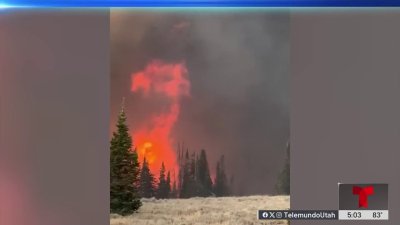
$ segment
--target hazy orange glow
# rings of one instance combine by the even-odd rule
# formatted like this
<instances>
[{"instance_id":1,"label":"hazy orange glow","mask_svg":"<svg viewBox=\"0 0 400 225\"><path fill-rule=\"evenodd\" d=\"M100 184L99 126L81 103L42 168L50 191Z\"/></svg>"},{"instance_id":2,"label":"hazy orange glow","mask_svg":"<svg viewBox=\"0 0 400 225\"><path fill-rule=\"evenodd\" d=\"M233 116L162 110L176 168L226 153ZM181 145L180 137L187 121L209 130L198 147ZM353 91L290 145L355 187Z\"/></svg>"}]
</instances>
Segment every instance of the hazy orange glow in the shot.
<instances>
[{"instance_id":1,"label":"hazy orange glow","mask_svg":"<svg viewBox=\"0 0 400 225\"><path fill-rule=\"evenodd\" d=\"M140 121L141 126L133 129L133 137L134 144L137 148L141 162L145 156L148 161L150 168L153 173L157 174L163 161L168 171L176 170L177 166L174 145L174 140L172 139L171 132L179 116L180 110L180 104L182 97L190 95L190 83L187 76L187 70L184 63L170 64L155 60L149 63L144 70L132 74L131 92L137 92L141 91L143 97L148 98L151 102L151 98L160 95L168 99L167 107L161 112L149 112L149 119L146 121Z\"/></svg>"}]
</instances>

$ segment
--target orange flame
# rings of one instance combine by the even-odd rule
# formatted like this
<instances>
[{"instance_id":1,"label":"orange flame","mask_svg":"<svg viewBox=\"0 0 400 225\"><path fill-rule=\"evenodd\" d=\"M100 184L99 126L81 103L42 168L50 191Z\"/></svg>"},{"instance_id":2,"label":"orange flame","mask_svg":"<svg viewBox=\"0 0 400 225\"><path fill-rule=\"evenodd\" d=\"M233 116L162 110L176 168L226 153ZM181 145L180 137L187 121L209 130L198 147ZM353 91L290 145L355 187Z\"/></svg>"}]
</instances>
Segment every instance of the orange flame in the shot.
<instances>
[{"instance_id":1,"label":"orange flame","mask_svg":"<svg viewBox=\"0 0 400 225\"><path fill-rule=\"evenodd\" d=\"M168 105L166 110L162 112L154 112L149 120L143 122L139 128L133 131L133 139L141 161L144 156L149 163L151 171L157 174L163 161L168 170L172 170L177 169L176 157L173 145L173 140L171 136L172 129L178 118L180 111L180 103L183 96L190 96L190 83L187 77L187 70L184 63L170 64L156 60L149 63L144 70L132 74L131 92L137 92L141 91L144 96L150 100L153 96L162 95L168 99Z\"/></svg>"}]
</instances>

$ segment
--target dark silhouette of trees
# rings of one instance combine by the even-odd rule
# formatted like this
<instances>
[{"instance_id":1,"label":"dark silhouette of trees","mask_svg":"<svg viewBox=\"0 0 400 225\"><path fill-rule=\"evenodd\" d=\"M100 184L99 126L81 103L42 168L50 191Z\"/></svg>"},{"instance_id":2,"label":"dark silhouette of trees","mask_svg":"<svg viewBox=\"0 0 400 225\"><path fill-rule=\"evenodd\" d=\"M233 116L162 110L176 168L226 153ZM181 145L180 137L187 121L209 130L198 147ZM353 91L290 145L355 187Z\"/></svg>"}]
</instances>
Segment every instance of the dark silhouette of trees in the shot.
<instances>
[{"instance_id":1,"label":"dark silhouette of trees","mask_svg":"<svg viewBox=\"0 0 400 225\"><path fill-rule=\"evenodd\" d=\"M170 174L168 171L168 175L166 178L165 171L166 173L164 163L162 163L160 171L159 179L156 193L156 197L159 199L162 199L169 198L171 186L170 188Z\"/></svg>"},{"instance_id":2,"label":"dark silhouette of trees","mask_svg":"<svg viewBox=\"0 0 400 225\"><path fill-rule=\"evenodd\" d=\"M149 168L148 161L147 163L146 158L144 158L142 167L140 175L140 196L144 198L150 198L155 196L155 192L156 190L154 177Z\"/></svg>"},{"instance_id":3,"label":"dark silhouette of trees","mask_svg":"<svg viewBox=\"0 0 400 225\"><path fill-rule=\"evenodd\" d=\"M179 197L182 198L189 198L195 196L196 189L195 184L195 180L194 172L195 174L194 168L195 168L193 159L190 159L188 150L187 149L184 158L183 167L181 170L181 187Z\"/></svg>"},{"instance_id":4,"label":"dark silhouette of trees","mask_svg":"<svg viewBox=\"0 0 400 225\"><path fill-rule=\"evenodd\" d=\"M113 134L110 145L110 209L111 213L116 213L122 215L126 215L131 214L139 209L142 204L138 194L139 165L137 152L132 150L132 140L129 134L129 130L126 124L127 119L124 110L124 106L122 105L118 118L117 125L117 130Z\"/></svg>"},{"instance_id":5,"label":"dark silhouette of trees","mask_svg":"<svg viewBox=\"0 0 400 225\"><path fill-rule=\"evenodd\" d=\"M206 153L204 149L202 149L199 157L197 160L197 168L196 179L198 182L198 196L205 197L209 196L213 194L212 189L212 180L210 174L207 158Z\"/></svg>"},{"instance_id":6,"label":"dark silhouette of trees","mask_svg":"<svg viewBox=\"0 0 400 225\"><path fill-rule=\"evenodd\" d=\"M183 198L188 198L198 196L208 196L213 195L212 190L212 182L209 169L206 155L205 150L201 150L199 155L194 152L191 153L187 148L185 150L183 144L178 144L178 158L179 172L177 182L177 190L175 189L178 194L178 197Z\"/></svg>"},{"instance_id":7,"label":"dark silhouette of trees","mask_svg":"<svg viewBox=\"0 0 400 225\"><path fill-rule=\"evenodd\" d=\"M217 163L216 170L216 176L214 184L214 192L217 197L226 196L227 196L230 194L228 185L227 176L225 172L225 161L224 156L223 154Z\"/></svg>"},{"instance_id":8,"label":"dark silhouette of trees","mask_svg":"<svg viewBox=\"0 0 400 225\"><path fill-rule=\"evenodd\" d=\"M224 155L218 160L216 171L216 178L213 185L206 152L203 148L199 154L189 152L189 151L183 144L179 144L177 154L179 168L179 172L177 182L177 192L179 198L187 198L199 196L199 197L216 196L229 196L231 193L225 169Z\"/></svg>"}]
</instances>

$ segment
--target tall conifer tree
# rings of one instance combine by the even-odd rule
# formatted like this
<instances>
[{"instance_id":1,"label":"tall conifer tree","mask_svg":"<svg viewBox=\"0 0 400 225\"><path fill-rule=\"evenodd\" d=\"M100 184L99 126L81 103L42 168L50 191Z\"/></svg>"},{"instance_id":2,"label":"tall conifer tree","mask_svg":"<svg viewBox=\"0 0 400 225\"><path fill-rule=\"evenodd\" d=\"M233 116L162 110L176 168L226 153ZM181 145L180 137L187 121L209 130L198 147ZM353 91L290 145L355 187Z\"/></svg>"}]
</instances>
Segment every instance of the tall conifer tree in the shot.
<instances>
[{"instance_id":1,"label":"tall conifer tree","mask_svg":"<svg viewBox=\"0 0 400 225\"><path fill-rule=\"evenodd\" d=\"M159 179L156 196L159 199L164 199L169 197L170 191L170 187L168 186L167 179L165 175L165 168L164 163L162 163L160 171ZM168 180L169 178L169 172L168 174Z\"/></svg>"},{"instance_id":2,"label":"tall conifer tree","mask_svg":"<svg viewBox=\"0 0 400 225\"><path fill-rule=\"evenodd\" d=\"M142 167L140 175L140 196L144 198L150 198L155 196L155 190L156 192L155 183L154 177L149 168L148 162L147 162L146 158L144 158Z\"/></svg>"},{"instance_id":3,"label":"tall conifer tree","mask_svg":"<svg viewBox=\"0 0 400 225\"><path fill-rule=\"evenodd\" d=\"M210 176L209 166L208 163L206 153L204 149L202 149L200 153L200 155L197 160L197 171L196 176L197 174L197 178L196 180L199 185L198 195L204 197L212 195L212 180Z\"/></svg>"},{"instance_id":4,"label":"tall conifer tree","mask_svg":"<svg viewBox=\"0 0 400 225\"><path fill-rule=\"evenodd\" d=\"M184 155L182 166L183 164L182 173L182 179L179 197L182 198L190 198L191 196L191 182L192 184L191 172L190 167L191 169L191 163L188 150L186 150L185 157Z\"/></svg>"},{"instance_id":5,"label":"tall conifer tree","mask_svg":"<svg viewBox=\"0 0 400 225\"><path fill-rule=\"evenodd\" d=\"M216 170L216 175L214 188L214 192L217 197L230 195L229 194L229 190L226 173L225 172L225 168L224 155L222 155L220 159L217 163Z\"/></svg>"},{"instance_id":6,"label":"tall conifer tree","mask_svg":"<svg viewBox=\"0 0 400 225\"><path fill-rule=\"evenodd\" d=\"M122 215L126 215L131 214L139 209L141 205L140 199L138 193L138 177L140 168L136 151L132 150L132 141L126 121L127 120L123 103L118 118L117 125L117 129L113 134L110 145L110 209L111 213L116 213Z\"/></svg>"}]
</instances>

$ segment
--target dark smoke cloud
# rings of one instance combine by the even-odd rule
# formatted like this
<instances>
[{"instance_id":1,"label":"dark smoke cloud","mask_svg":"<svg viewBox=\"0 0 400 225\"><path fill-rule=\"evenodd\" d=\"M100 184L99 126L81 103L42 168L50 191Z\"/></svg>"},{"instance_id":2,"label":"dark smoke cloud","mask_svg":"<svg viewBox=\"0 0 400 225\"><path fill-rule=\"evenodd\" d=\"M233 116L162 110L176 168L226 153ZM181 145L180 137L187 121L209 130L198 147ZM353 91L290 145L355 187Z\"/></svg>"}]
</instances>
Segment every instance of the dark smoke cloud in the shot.
<instances>
[{"instance_id":1,"label":"dark smoke cloud","mask_svg":"<svg viewBox=\"0 0 400 225\"><path fill-rule=\"evenodd\" d=\"M114 10L111 15L111 126L114 124L122 97L127 97L130 127L135 130L135 122L145 118L148 111L157 108L162 101L144 104L138 95L130 93L130 74L144 68L147 63L153 59L159 59L169 62L186 61L192 86L191 97L184 99L180 116L174 131L174 139L184 141L191 150L207 149L211 168L214 172L216 159L222 154L226 156L228 173L234 176L236 194L273 194L278 172L282 169L285 155L285 147L289 137L288 89L289 83L289 14L284 12L258 12L190 13L123 11Z\"/></svg>"}]
</instances>

